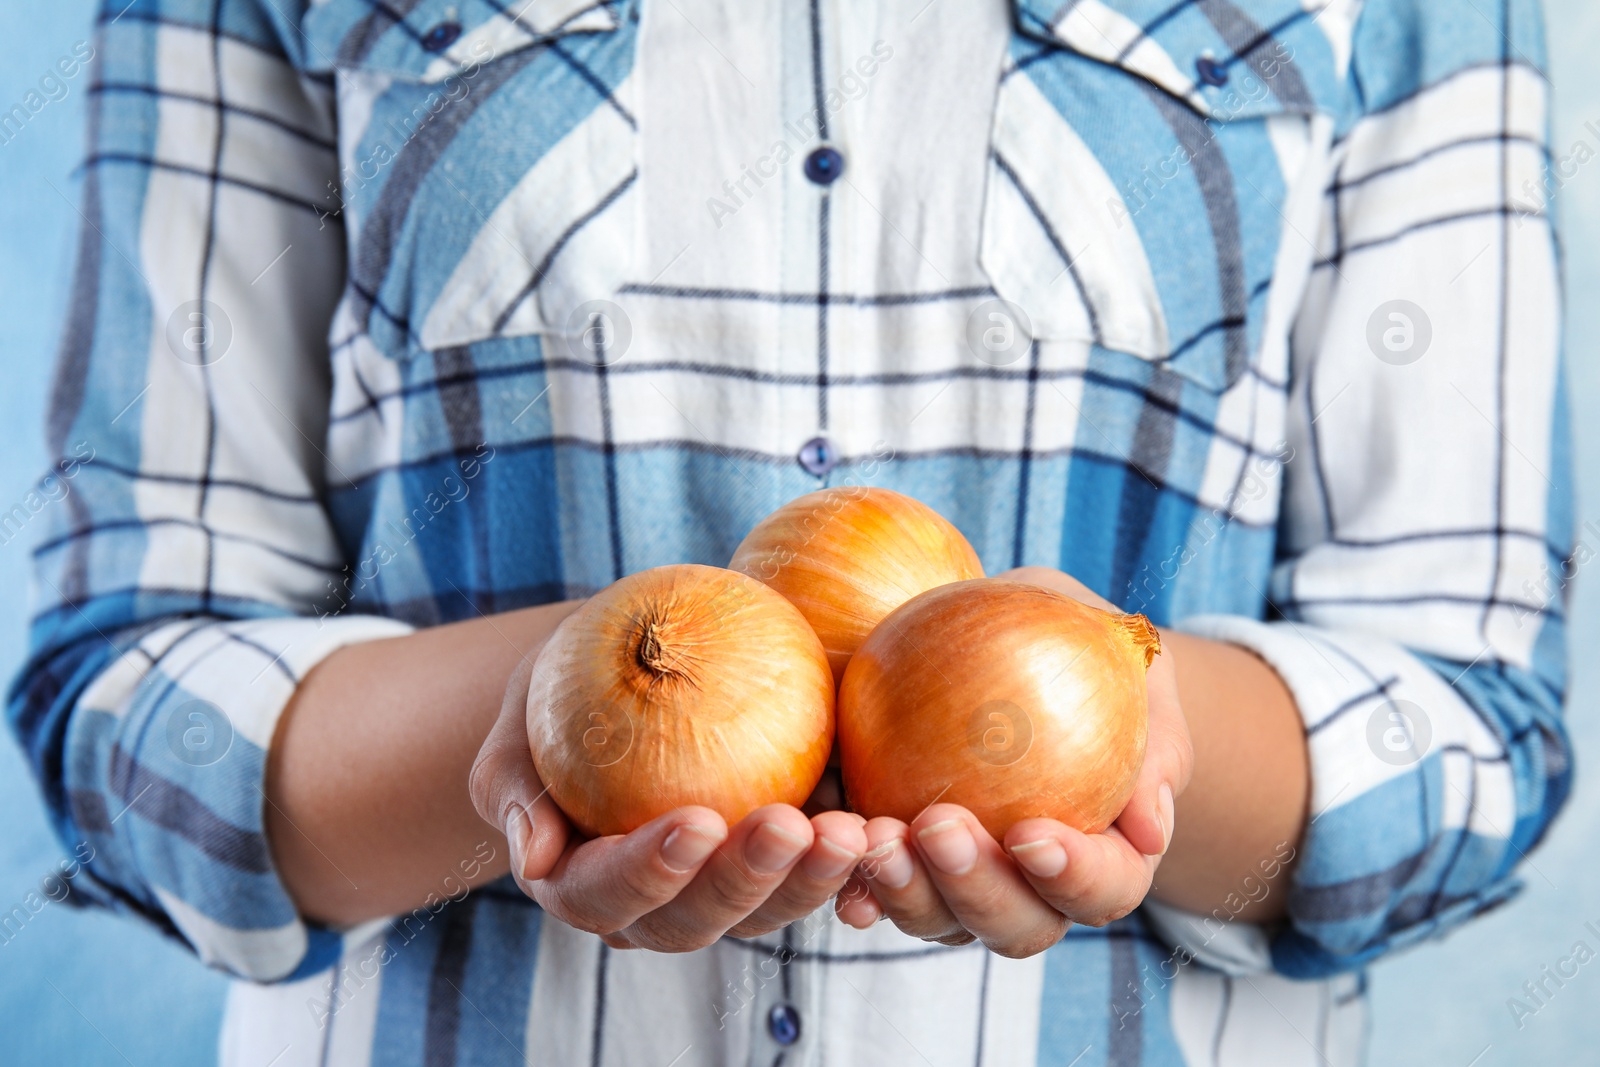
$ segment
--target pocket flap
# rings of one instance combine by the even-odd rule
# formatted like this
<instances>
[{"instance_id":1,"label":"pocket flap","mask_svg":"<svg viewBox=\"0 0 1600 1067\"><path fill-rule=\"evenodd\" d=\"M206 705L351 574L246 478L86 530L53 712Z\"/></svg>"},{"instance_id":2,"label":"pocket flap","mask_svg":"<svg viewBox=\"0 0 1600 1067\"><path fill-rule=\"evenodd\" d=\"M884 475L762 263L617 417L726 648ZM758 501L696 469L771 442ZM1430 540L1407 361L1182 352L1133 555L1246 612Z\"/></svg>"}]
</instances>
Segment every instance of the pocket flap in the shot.
<instances>
[{"instance_id":1,"label":"pocket flap","mask_svg":"<svg viewBox=\"0 0 1600 1067\"><path fill-rule=\"evenodd\" d=\"M1210 119L1221 121L1295 112L1332 111L1339 96L1348 58L1350 27L1358 5L1352 0L1326 0L1312 4L1294 0L1014 0L1019 33L1064 47L1148 80Z\"/></svg>"},{"instance_id":2,"label":"pocket flap","mask_svg":"<svg viewBox=\"0 0 1600 1067\"><path fill-rule=\"evenodd\" d=\"M592 0L527 0L519 5L483 0L390 0L386 4L367 0L329 0L311 7L302 24L309 45L306 63L311 70L360 70L389 76L397 80L430 83L442 81L468 68L536 44L574 33L614 31L617 27L616 0L599 4Z\"/></svg>"}]
</instances>

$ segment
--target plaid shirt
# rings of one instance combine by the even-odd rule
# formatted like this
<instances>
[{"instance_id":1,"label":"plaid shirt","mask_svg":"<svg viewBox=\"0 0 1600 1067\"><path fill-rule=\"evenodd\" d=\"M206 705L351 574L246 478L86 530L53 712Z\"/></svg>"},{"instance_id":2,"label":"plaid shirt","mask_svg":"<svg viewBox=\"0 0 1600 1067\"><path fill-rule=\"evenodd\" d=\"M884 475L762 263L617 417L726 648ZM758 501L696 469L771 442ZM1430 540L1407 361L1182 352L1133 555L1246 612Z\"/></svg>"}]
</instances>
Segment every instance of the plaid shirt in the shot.
<instances>
[{"instance_id":1,"label":"plaid shirt","mask_svg":"<svg viewBox=\"0 0 1600 1067\"><path fill-rule=\"evenodd\" d=\"M228 1063L343 1063L1160 1064L1355 1063L1364 1037L1363 965L1496 906L1569 792L1561 615L1572 547L1555 251L1548 211L1542 33L1534 0L883 0L879 3L585 0L116 0L100 19L79 263L48 426L66 492L38 549L33 651L8 706L64 842L93 848L79 892L183 939L204 962L239 975L222 1046ZM1022 962L839 925L826 911L777 935L680 956L617 952L550 919L503 884L452 894L488 853L470 854L416 914L343 932L302 922L275 872L263 833L263 764L279 713L306 672L338 646L593 591L631 571L674 562L722 563L757 518L804 491L856 481L889 486L927 501L963 529L988 567L1056 565L1130 610L1256 651L1285 678L1305 719L1314 784L1310 828L1230 899L1285 892L1289 919L1271 930L1152 906ZM1293 881L1270 876L1296 846Z\"/></svg>"}]
</instances>

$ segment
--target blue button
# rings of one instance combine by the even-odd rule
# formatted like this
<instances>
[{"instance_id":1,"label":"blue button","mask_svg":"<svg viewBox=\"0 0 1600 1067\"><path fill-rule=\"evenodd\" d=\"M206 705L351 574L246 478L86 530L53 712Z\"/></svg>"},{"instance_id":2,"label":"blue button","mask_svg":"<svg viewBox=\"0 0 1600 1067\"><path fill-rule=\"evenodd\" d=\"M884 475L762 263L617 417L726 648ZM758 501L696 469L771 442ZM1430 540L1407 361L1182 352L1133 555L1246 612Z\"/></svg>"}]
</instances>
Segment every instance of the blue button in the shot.
<instances>
[{"instance_id":1,"label":"blue button","mask_svg":"<svg viewBox=\"0 0 1600 1067\"><path fill-rule=\"evenodd\" d=\"M462 30L461 23L454 21L445 21L434 26L423 35L421 42L425 50L431 53L441 52L448 48L461 36Z\"/></svg>"},{"instance_id":2,"label":"blue button","mask_svg":"<svg viewBox=\"0 0 1600 1067\"><path fill-rule=\"evenodd\" d=\"M1229 79L1227 68L1208 56L1203 56L1196 60L1196 70L1200 81L1208 86L1220 87L1226 85Z\"/></svg>"},{"instance_id":3,"label":"blue button","mask_svg":"<svg viewBox=\"0 0 1600 1067\"><path fill-rule=\"evenodd\" d=\"M838 465L838 454L832 443L826 437L816 437L806 442L801 448L797 457L800 464L806 471L817 477L824 477Z\"/></svg>"},{"instance_id":4,"label":"blue button","mask_svg":"<svg viewBox=\"0 0 1600 1067\"><path fill-rule=\"evenodd\" d=\"M816 149L807 156L804 162L804 172L808 179L819 185L829 185L841 176L844 168L844 158L840 152L828 145Z\"/></svg>"},{"instance_id":5,"label":"blue button","mask_svg":"<svg viewBox=\"0 0 1600 1067\"><path fill-rule=\"evenodd\" d=\"M799 1013L793 1006L786 1004L774 1005L769 1013L767 1022L769 1031L774 1040L784 1046L791 1046L799 1039L801 1026Z\"/></svg>"}]
</instances>

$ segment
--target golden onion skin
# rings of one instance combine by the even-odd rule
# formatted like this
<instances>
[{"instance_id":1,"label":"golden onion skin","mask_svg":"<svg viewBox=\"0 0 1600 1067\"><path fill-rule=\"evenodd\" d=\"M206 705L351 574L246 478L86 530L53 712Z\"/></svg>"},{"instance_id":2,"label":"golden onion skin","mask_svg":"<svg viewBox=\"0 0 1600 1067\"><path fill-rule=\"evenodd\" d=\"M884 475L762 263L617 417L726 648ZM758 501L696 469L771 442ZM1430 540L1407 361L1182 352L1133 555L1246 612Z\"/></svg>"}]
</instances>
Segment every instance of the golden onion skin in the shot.
<instances>
[{"instance_id":1,"label":"golden onion skin","mask_svg":"<svg viewBox=\"0 0 1600 1067\"><path fill-rule=\"evenodd\" d=\"M854 810L866 817L891 816L909 823L935 800L966 806L998 841L1014 823L1034 816L1056 819L1085 832L1101 832L1117 818L1131 796L1143 762L1147 736L1146 669L1160 649L1157 632L1142 615L1114 615L1038 586L985 578L946 586L914 597L878 626L852 659L838 697L838 735L846 797Z\"/></svg>"},{"instance_id":2,"label":"golden onion skin","mask_svg":"<svg viewBox=\"0 0 1600 1067\"><path fill-rule=\"evenodd\" d=\"M880 487L849 486L825 489L797 498L763 519L739 545L729 565L777 590L799 609L821 639L837 682L842 678L850 658L884 617L914 596L938 586L984 576L980 559L962 534L936 511L908 496Z\"/></svg>"},{"instance_id":3,"label":"golden onion skin","mask_svg":"<svg viewBox=\"0 0 1600 1067\"><path fill-rule=\"evenodd\" d=\"M527 728L534 764L551 797L579 830L591 837L625 833L686 804L711 807L732 825L757 808L776 801L801 806L822 776L834 736L834 685L823 646L797 609L765 585L734 571L694 564L655 568L622 579L590 599L560 625L536 660L527 705Z\"/></svg>"}]
</instances>

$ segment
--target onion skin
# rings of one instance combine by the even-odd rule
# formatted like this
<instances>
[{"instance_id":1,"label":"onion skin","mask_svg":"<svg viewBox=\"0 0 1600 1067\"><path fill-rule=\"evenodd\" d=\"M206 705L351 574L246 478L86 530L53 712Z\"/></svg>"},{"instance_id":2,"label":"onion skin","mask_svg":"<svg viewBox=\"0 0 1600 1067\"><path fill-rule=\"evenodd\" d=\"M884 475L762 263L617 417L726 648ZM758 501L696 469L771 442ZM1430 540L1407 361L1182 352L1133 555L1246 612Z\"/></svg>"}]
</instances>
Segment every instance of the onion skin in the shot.
<instances>
[{"instance_id":1,"label":"onion skin","mask_svg":"<svg viewBox=\"0 0 1600 1067\"><path fill-rule=\"evenodd\" d=\"M622 579L590 599L559 626L536 660L527 705L527 727L535 768L553 800L581 832L592 837L626 833L686 804L710 807L732 825L757 808L772 803L803 804L823 774L834 735L834 686L823 647L798 610L762 584L734 571L695 565L659 567Z\"/></svg>"},{"instance_id":2,"label":"onion skin","mask_svg":"<svg viewBox=\"0 0 1600 1067\"><path fill-rule=\"evenodd\" d=\"M998 841L1015 822L1034 817L1053 818L1088 834L1105 830L1127 805L1142 767L1147 737L1146 669L1160 649L1159 636L1144 616L1110 614L1042 587L986 578L945 586L911 599L876 629L851 661L838 696L838 732L844 785L851 808L866 817L891 816L909 823L935 800L965 806Z\"/></svg>"},{"instance_id":3,"label":"onion skin","mask_svg":"<svg viewBox=\"0 0 1600 1067\"><path fill-rule=\"evenodd\" d=\"M739 545L729 565L777 590L799 609L821 639L837 682L842 679L850 658L882 619L915 595L946 584L984 576L977 553L958 530L934 510L908 496L876 487L851 486L825 489L792 500L759 523Z\"/></svg>"}]
</instances>

